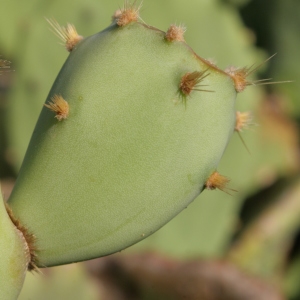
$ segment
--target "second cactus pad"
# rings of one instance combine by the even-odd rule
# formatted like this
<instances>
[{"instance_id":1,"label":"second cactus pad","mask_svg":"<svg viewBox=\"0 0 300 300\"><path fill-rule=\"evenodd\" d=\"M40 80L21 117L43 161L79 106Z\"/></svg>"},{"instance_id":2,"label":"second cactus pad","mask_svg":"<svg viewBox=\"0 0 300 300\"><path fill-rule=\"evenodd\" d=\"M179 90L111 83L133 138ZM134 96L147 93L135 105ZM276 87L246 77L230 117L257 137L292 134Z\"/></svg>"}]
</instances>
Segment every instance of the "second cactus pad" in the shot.
<instances>
[{"instance_id":1,"label":"second cactus pad","mask_svg":"<svg viewBox=\"0 0 300 300\"><path fill-rule=\"evenodd\" d=\"M131 22L123 26L114 21L111 26L99 33L81 40L75 45L57 77L42 110L28 149L15 187L9 201L15 216L36 238L38 266L50 266L89 259L122 250L153 233L181 211L202 191L210 175L214 173L235 127L235 105L236 91L231 77L195 54L182 39L174 39L163 32L139 22Z\"/></svg>"}]
</instances>

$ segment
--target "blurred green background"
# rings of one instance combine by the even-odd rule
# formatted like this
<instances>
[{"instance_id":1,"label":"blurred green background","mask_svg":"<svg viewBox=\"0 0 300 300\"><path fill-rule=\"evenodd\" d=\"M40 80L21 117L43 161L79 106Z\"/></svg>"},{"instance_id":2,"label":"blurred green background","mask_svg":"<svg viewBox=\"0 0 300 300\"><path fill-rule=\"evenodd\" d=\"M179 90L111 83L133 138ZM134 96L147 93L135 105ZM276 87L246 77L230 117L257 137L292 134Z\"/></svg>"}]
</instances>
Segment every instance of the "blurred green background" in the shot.
<instances>
[{"instance_id":1,"label":"blurred green background","mask_svg":"<svg viewBox=\"0 0 300 300\"><path fill-rule=\"evenodd\" d=\"M241 133L249 153L238 135L233 137L219 166L219 172L231 178L231 187L238 191L231 195L217 191L205 191L185 210L160 230L140 243L124 251L124 257L129 261L136 255L150 251L159 257L166 257L174 263L188 263L189 259L203 259L209 261L221 259L233 264L247 276L252 276L267 286L274 286L278 297L265 299L300 299L300 170L299 147L300 104L299 96L300 66L299 54L300 38L300 1L293 0L144 0L140 15L144 22L165 31L171 23L184 24L187 28L185 40L200 56L213 61L221 68L232 66L242 67L260 63L273 54L278 54L261 67L253 79L270 78L274 81L293 80L293 83L250 87L238 97L237 110L253 112L253 124L250 129ZM53 82L68 54L60 44L59 40L51 32L45 18L54 18L62 25L73 23L81 35L86 36L94 34L109 25L114 11L123 6L122 0L50 0L2 0L1 5L2 9L0 43L1 58L11 61L11 70L0 75L0 177L4 193L7 198L18 171L37 118ZM20 299L190 299L179 295L171 296L166 291L162 294L160 284L152 284L156 294L151 296L146 287L135 281L141 292L134 298L126 298L120 287L120 294L108 296L110 286L102 277L96 276L84 262L74 265L42 270L44 275L28 275ZM240 298L227 299L257 299L245 294ZM197 299L226 299L214 297L205 298L199 294Z\"/></svg>"}]
</instances>

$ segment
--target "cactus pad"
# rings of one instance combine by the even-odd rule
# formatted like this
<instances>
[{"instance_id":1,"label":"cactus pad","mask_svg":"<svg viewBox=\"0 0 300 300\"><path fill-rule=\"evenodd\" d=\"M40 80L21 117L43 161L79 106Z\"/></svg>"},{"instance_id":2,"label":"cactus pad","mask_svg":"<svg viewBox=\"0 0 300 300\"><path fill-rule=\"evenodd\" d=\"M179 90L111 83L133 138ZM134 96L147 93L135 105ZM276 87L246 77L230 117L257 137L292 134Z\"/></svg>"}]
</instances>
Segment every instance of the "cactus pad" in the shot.
<instances>
[{"instance_id":1,"label":"cactus pad","mask_svg":"<svg viewBox=\"0 0 300 300\"><path fill-rule=\"evenodd\" d=\"M36 237L36 246L39 266L49 266L94 258L119 251L139 241L156 231L186 207L205 188L208 178L215 173L226 146L235 129L236 119L235 104L236 92L233 80L228 74L196 55L182 39L169 39L164 32L135 20L119 25L122 11L117 13L114 22L104 31L81 40L75 45L55 81L40 115L9 203L15 215ZM210 182L210 189L218 187ZM62 116L61 105L66 113Z\"/></svg>"}]
</instances>

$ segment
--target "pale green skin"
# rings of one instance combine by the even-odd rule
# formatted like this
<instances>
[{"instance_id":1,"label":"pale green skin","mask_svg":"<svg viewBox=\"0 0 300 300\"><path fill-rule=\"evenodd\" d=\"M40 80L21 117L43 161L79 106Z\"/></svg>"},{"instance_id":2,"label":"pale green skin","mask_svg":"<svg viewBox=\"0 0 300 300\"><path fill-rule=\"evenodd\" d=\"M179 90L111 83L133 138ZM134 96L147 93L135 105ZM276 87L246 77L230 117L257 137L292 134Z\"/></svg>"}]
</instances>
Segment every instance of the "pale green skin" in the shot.
<instances>
[{"instance_id":1,"label":"pale green skin","mask_svg":"<svg viewBox=\"0 0 300 300\"><path fill-rule=\"evenodd\" d=\"M6 211L0 189L0 300L12 300L17 299L23 285L29 261L29 254L27 245L22 234L14 225L11 221Z\"/></svg>"},{"instance_id":2,"label":"pale green skin","mask_svg":"<svg viewBox=\"0 0 300 300\"><path fill-rule=\"evenodd\" d=\"M201 61L184 42L167 42L162 32L135 22L120 29L114 24L102 32L81 41L71 53L58 76L49 94L47 101L55 94L61 94L70 104L70 114L67 120L58 121L47 107L43 108L34 132L14 190L9 201L14 213L37 239L39 266L50 266L94 258L122 250L153 233L181 211L201 192L208 177L214 171L234 130L236 93L231 78L223 72ZM203 82L211 92L194 91L184 100L179 91L180 78L187 72L208 70L210 74Z\"/></svg>"}]
</instances>

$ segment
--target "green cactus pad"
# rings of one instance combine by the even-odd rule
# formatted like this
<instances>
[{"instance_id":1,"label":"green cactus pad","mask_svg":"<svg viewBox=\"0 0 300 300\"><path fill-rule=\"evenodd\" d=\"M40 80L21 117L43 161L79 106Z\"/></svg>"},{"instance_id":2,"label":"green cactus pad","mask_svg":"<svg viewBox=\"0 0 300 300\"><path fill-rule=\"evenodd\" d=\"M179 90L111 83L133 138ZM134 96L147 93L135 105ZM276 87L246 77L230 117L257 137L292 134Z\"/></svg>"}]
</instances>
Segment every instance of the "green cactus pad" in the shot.
<instances>
[{"instance_id":1,"label":"green cactus pad","mask_svg":"<svg viewBox=\"0 0 300 300\"><path fill-rule=\"evenodd\" d=\"M35 234L39 266L49 266L94 258L119 251L141 240L154 232L183 210L203 189L207 179L217 166L235 126L235 102L236 94L232 80L226 73L200 59L184 42L168 42L161 31L140 23L133 23L120 28L114 23L104 31L84 39L73 49L54 83L47 100L48 105L56 94L61 96L70 104L67 118L59 118L47 107L43 108L35 129L13 192L9 200L15 215L27 229ZM182 79L188 72L206 74L199 84L204 86L195 87L187 96L178 89Z\"/></svg>"}]
</instances>

